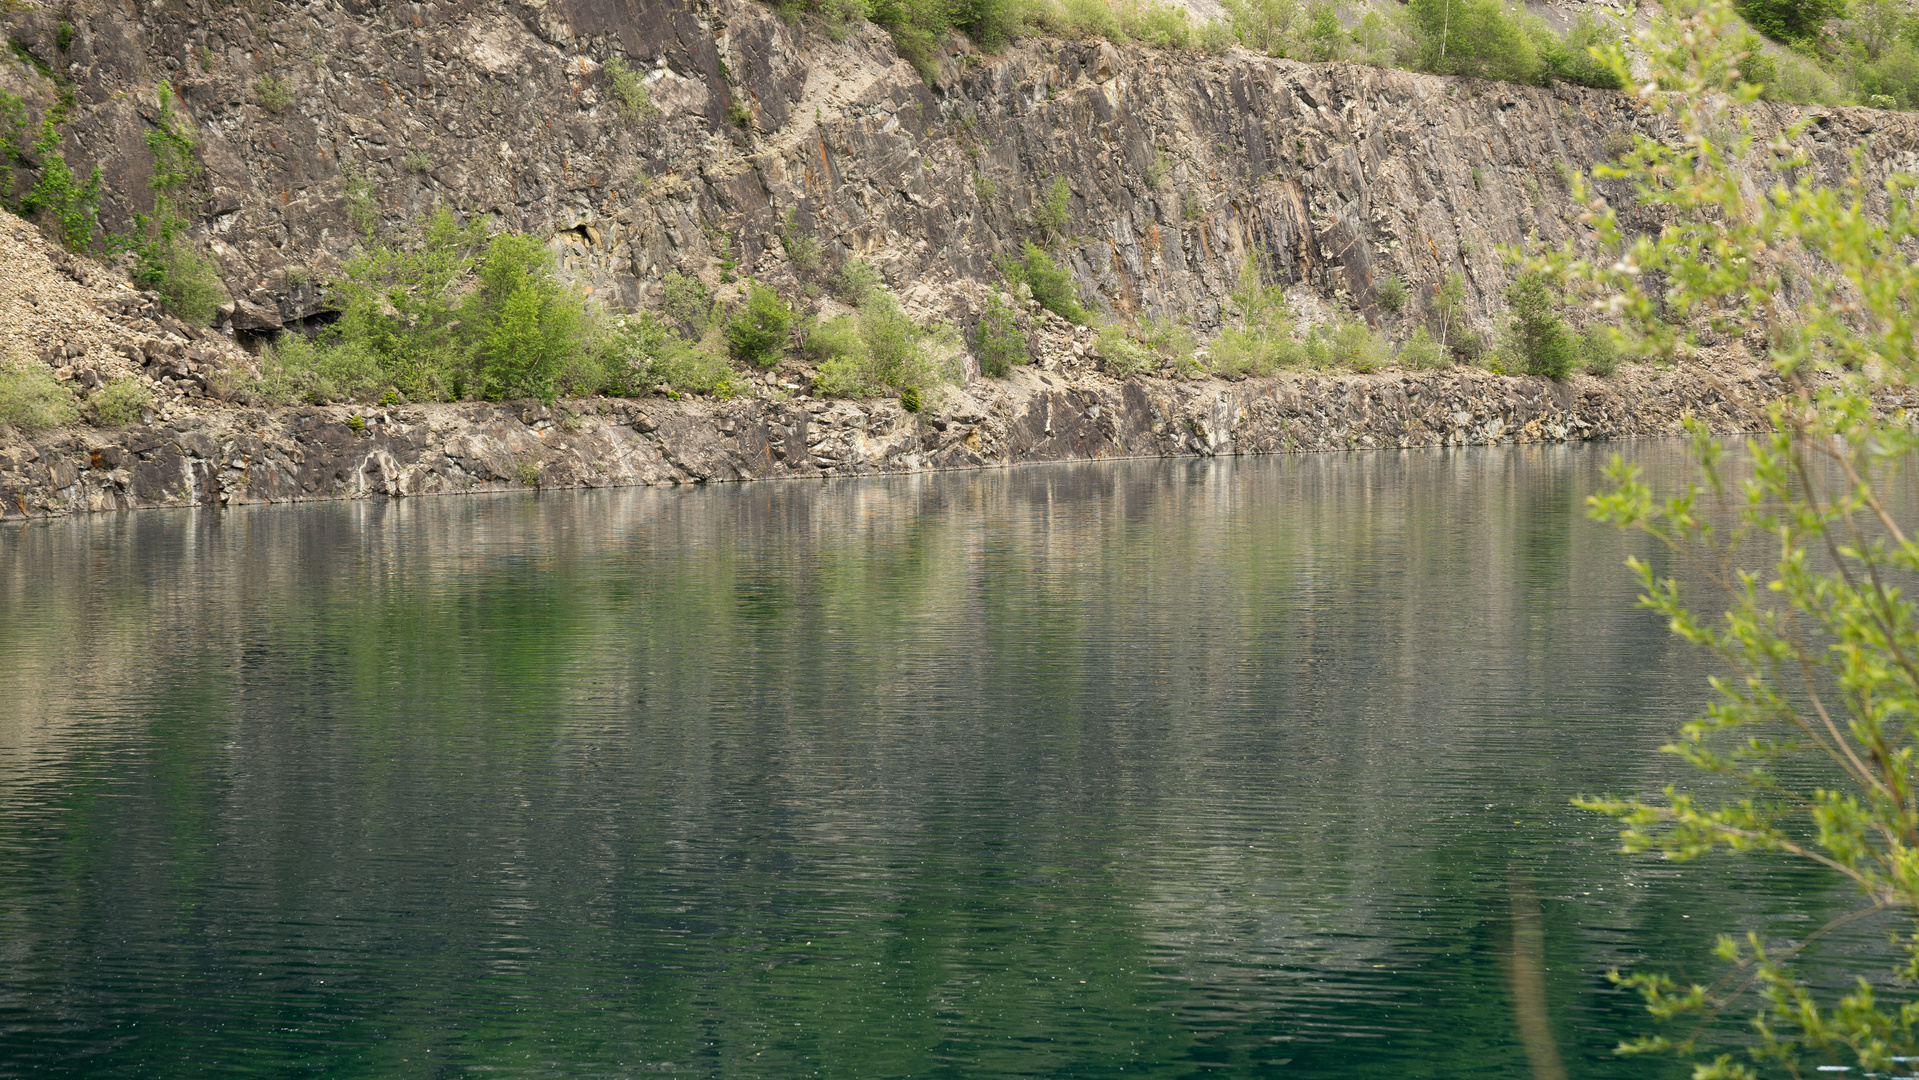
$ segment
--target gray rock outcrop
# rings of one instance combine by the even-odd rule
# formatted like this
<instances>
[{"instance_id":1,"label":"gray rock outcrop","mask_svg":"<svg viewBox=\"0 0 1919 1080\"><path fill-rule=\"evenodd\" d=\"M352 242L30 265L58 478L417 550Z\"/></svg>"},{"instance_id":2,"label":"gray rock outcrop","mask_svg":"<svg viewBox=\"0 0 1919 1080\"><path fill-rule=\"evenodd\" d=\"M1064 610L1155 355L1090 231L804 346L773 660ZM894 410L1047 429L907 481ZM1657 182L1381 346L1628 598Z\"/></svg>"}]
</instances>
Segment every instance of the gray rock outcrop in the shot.
<instances>
[{"instance_id":1,"label":"gray rock outcrop","mask_svg":"<svg viewBox=\"0 0 1919 1080\"><path fill-rule=\"evenodd\" d=\"M1381 321L1373 286L1389 272L1419 289L1458 269L1482 322L1510 275L1498 246L1566 237L1579 227L1562 178L1612 157L1626 132L1652 130L1631 96L1572 87L1524 87L1361 67L1031 40L988 58L951 39L940 79L926 86L875 26L836 43L747 0L449 0L433 4L274 0L247 5L180 0L167 4L10 11L0 24L70 87L74 103L65 153L78 172L98 163L109 180L104 222L119 232L151 204L147 145L160 80L176 88L201 142L206 198L197 228L219 258L232 299L225 316L239 330L270 330L322 312L320 284L359 243L355 204L395 228L442 204L548 238L569 278L617 308L643 304L667 270L710 271L722 256L773 280L788 272L775 234L787 213L837 255L869 257L922 314L966 320L975 282L995 277L991 260L1037 232L1035 205L1057 176L1069 185L1068 223L1056 232L1088 302L1112 314L1178 317L1203 331L1215 325L1242 258L1254 252L1268 280L1307 288L1327 302ZM1820 108L1809 142L1822 169L1838 177L1853 146L1865 144L1868 172L1919 169L1919 121L1906 114ZM633 116L613 100L604 64L616 56L644 75L651 104ZM16 62L0 78L44 112L62 90ZM1764 105L1760 127L1777 127L1807 110ZM261 79L291 89L284 108L262 99Z\"/></svg>"}]
</instances>

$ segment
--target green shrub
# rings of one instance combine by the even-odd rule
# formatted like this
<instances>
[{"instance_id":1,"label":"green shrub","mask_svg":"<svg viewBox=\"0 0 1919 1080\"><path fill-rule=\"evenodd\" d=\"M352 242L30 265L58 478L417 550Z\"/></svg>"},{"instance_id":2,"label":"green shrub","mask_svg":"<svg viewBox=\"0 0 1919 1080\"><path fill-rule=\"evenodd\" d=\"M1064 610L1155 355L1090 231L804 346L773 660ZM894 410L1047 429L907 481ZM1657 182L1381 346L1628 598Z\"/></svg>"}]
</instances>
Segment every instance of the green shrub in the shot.
<instances>
[{"instance_id":1,"label":"green shrub","mask_svg":"<svg viewBox=\"0 0 1919 1080\"><path fill-rule=\"evenodd\" d=\"M1095 349L1102 359L1105 370L1116 378L1124 379L1154 371L1159 367L1158 358L1153 352L1130 338L1122 328L1113 325L1100 330Z\"/></svg>"},{"instance_id":2,"label":"green shrub","mask_svg":"<svg viewBox=\"0 0 1919 1080\"><path fill-rule=\"evenodd\" d=\"M809 347L833 353L821 362L816 386L822 393L846 397L870 397L913 390L921 394L952 379L954 374L935 356L935 349L945 343L910 321L889 293L875 292L857 316L825 324L833 329L816 344L809 339ZM857 322L857 336L846 334L844 323Z\"/></svg>"},{"instance_id":3,"label":"green shrub","mask_svg":"<svg viewBox=\"0 0 1919 1080\"><path fill-rule=\"evenodd\" d=\"M35 366L11 366L0 362L0 425L24 434L73 423L78 415L70 392L46 368Z\"/></svg>"},{"instance_id":4,"label":"green shrub","mask_svg":"<svg viewBox=\"0 0 1919 1080\"><path fill-rule=\"evenodd\" d=\"M1751 64L1755 81L1762 81L1764 86L1763 96L1769 100L1806 104L1815 103L1839 103L1848 101L1851 96L1837 81L1816 62L1795 52L1783 51L1779 55L1759 57L1761 64Z\"/></svg>"},{"instance_id":5,"label":"green shrub","mask_svg":"<svg viewBox=\"0 0 1919 1080\"><path fill-rule=\"evenodd\" d=\"M1086 39L1101 38L1117 41L1126 40L1119 14L1107 0L1051 0L1051 3L1035 3L1029 10L1034 21L1041 30L1064 37Z\"/></svg>"},{"instance_id":6,"label":"green shrub","mask_svg":"<svg viewBox=\"0 0 1919 1080\"><path fill-rule=\"evenodd\" d=\"M381 216L370 177L349 166L343 170L345 212L349 221L361 235L370 238L380 223Z\"/></svg>"},{"instance_id":7,"label":"green shrub","mask_svg":"<svg viewBox=\"0 0 1919 1080\"><path fill-rule=\"evenodd\" d=\"M1399 66L1401 55L1410 55L1413 49L1412 39L1400 28L1377 11L1367 11L1352 32L1361 62L1378 67Z\"/></svg>"},{"instance_id":8,"label":"green shrub","mask_svg":"<svg viewBox=\"0 0 1919 1080\"><path fill-rule=\"evenodd\" d=\"M1120 8L1121 30L1125 37L1139 44L1154 48L1188 48L1193 43L1194 31L1186 11L1176 6L1148 0L1144 3L1125 3Z\"/></svg>"},{"instance_id":9,"label":"green shrub","mask_svg":"<svg viewBox=\"0 0 1919 1080\"><path fill-rule=\"evenodd\" d=\"M1848 28L1852 41L1867 60L1876 60L1887 50L1901 43L1919 45L1919 19L1904 0L1855 0L1849 5Z\"/></svg>"},{"instance_id":10,"label":"green shrub","mask_svg":"<svg viewBox=\"0 0 1919 1080\"><path fill-rule=\"evenodd\" d=\"M1194 43L1197 48L1209 54L1220 55L1226 54L1239 39L1229 18L1219 18L1201 23L1196 33Z\"/></svg>"},{"instance_id":11,"label":"green shrub","mask_svg":"<svg viewBox=\"0 0 1919 1080\"><path fill-rule=\"evenodd\" d=\"M261 77L255 84L255 93L262 107L273 113L280 113L293 104L295 97L294 89L290 81L282 77L268 74Z\"/></svg>"},{"instance_id":12,"label":"green shrub","mask_svg":"<svg viewBox=\"0 0 1919 1080\"><path fill-rule=\"evenodd\" d=\"M834 293L855 306L863 305L873 294L882 288L881 276L870 264L861 259L853 258L843 263L832 279L831 286Z\"/></svg>"},{"instance_id":13,"label":"green shrub","mask_svg":"<svg viewBox=\"0 0 1919 1080\"><path fill-rule=\"evenodd\" d=\"M1623 85L1617 74L1593 57L1591 50L1617 46L1620 38L1619 28L1609 20L1601 21L1583 13L1576 17L1574 24L1563 39L1547 33L1538 45L1546 76L1551 79L1602 89L1621 90Z\"/></svg>"},{"instance_id":14,"label":"green shrub","mask_svg":"<svg viewBox=\"0 0 1919 1080\"><path fill-rule=\"evenodd\" d=\"M976 172L974 176L974 188L976 197L983 206L990 206L997 195L997 186L994 180L983 172Z\"/></svg>"},{"instance_id":15,"label":"green shrub","mask_svg":"<svg viewBox=\"0 0 1919 1080\"><path fill-rule=\"evenodd\" d=\"M1302 45L1306 60L1326 62L1344 59L1348 53L1351 39L1339 21L1332 3L1327 0L1317 0L1308 7Z\"/></svg>"},{"instance_id":16,"label":"green shrub","mask_svg":"<svg viewBox=\"0 0 1919 1080\"><path fill-rule=\"evenodd\" d=\"M552 278L553 256L531 237L505 234L492 238L477 271L478 284L460 304L460 331L470 352L477 393L486 400L532 397L551 403L562 391L597 390L600 382L596 356L588 347L588 315L580 298Z\"/></svg>"},{"instance_id":17,"label":"green shrub","mask_svg":"<svg viewBox=\"0 0 1919 1080\"><path fill-rule=\"evenodd\" d=\"M363 341L354 339L316 341L297 333L284 333L262 352L260 364L262 374L254 389L259 397L270 404L319 403L371 400L389 385L378 354Z\"/></svg>"},{"instance_id":18,"label":"green shrub","mask_svg":"<svg viewBox=\"0 0 1919 1080\"><path fill-rule=\"evenodd\" d=\"M723 356L724 350L714 334L707 340L692 342L681 337L652 314L645 312L638 315L610 321L601 334L600 364L603 375L602 392L617 396L636 396L661 383L674 393L713 393L730 398L737 388L735 373Z\"/></svg>"},{"instance_id":19,"label":"green shrub","mask_svg":"<svg viewBox=\"0 0 1919 1080\"><path fill-rule=\"evenodd\" d=\"M648 90L641 74L632 69L622 57L615 56L608 59L603 68L613 100L623 116L630 123L638 122L653 112Z\"/></svg>"},{"instance_id":20,"label":"green shrub","mask_svg":"<svg viewBox=\"0 0 1919 1080\"><path fill-rule=\"evenodd\" d=\"M1162 150L1156 147L1146 170L1144 179L1149 190L1156 190L1162 186L1170 173L1171 161Z\"/></svg>"},{"instance_id":21,"label":"green shrub","mask_svg":"<svg viewBox=\"0 0 1919 1080\"><path fill-rule=\"evenodd\" d=\"M1403 310L1408 299L1408 290L1404 281L1396 275L1387 274L1375 284L1375 297L1380 306L1396 314Z\"/></svg>"},{"instance_id":22,"label":"green shrub","mask_svg":"<svg viewBox=\"0 0 1919 1080\"><path fill-rule=\"evenodd\" d=\"M910 63L925 82L932 83L939 76L939 41L945 30L954 24L953 9L943 0L872 0L867 16L875 23L886 28L892 36L899 55Z\"/></svg>"},{"instance_id":23,"label":"green shrub","mask_svg":"<svg viewBox=\"0 0 1919 1080\"><path fill-rule=\"evenodd\" d=\"M788 334L797 319L796 313L770 288L749 281L747 303L728 320L725 331L728 342L735 356L744 361L763 367L775 366L783 355Z\"/></svg>"},{"instance_id":24,"label":"green shrub","mask_svg":"<svg viewBox=\"0 0 1919 1080\"><path fill-rule=\"evenodd\" d=\"M1293 29L1299 21L1301 12L1298 0L1225 0L1227 20L1239 42L1249 49L1272 56L1285 56Z\"/></svg>"},{"instance_id":25,"label":"green shrub","mask_svg":"<svg viewBox=\"0 0 1919 1080\"><path fill-rule=\"evenodd\" d=\"M143 412L152 406L152 397L148 388L140 379L133 377L119 377L111 380L91 395L85 406L93 424L100 427L122 427L139 420Z\"/></svg>"},{"instance_id":26,"label":"green shrub","mask_svg":"<svg viewBox=\"0 0 1919 1080\"><path fill-rule=\"evenodd\" d=\"M1575 344L1562 318L1558 315L1551 283L1539 272L1523 271L1505 295L1511 311L1502 359L1509 370L1516 367L1526 374L1561 380L1570 372L1574 358Z\"/></svg>"},{"instance_id":27,"label":"green shrub","mask_svg":"<svg viewBox=\"0 0 1919 1080\"><path fill-rule=\"evenodd\" d=\"M703 336L716 321L713 302L698 279L674 270L664 274L661 306L663 313L687 335L696 339Z\"/></svg>"},{"instance_id":28,"label":"green shrub","mask_svg":"<svg viewBox=\"0 0 1919 1080\"><path fill-rule=\"evenodd\" d=\"M1176 371L1189 375L1197 371L1194 356L1197 342L1192 331L1172 318L1142 320L1138 332L1139 340L1163 360L1171 361Z\"/></svg>"},{"instance_id":29,"label":"green shrub","mask_svg":"<svg viewBox=\"0 0 1919 1080\"><path fill-rule=\"evenodd\" d=\"M1410 0L1405 10L1406 25L1413 38L1412 65L1423 71L1522 82L1537 82L1542 70L1536 39L1518 14L1504 7L1498 0Z\"/></svg>"},{"instance_id":30,"label":"green shrub","mask_svg":"<svg viewBox=\"0 0 1919 1080\"><path fill-rule=\"evenodd\" d=\"M637 315L607 320L599 336L599 364L602 376L600 392L612 396L635 396L644 392L651 381L656 360L676 335L651 312L642 312Z\"/></svg>"},{"instance_id":31,"label":"green shrub","mask_svg":"<svg viewBox=\"0 0 1919 1080\"><path fill-rule=\"evenodd\" d=\"M815 391L825 395L853 398L871 397L884 393L886 389L872 375L864 353L837 357L823 363L815 380Z\"/></svg>"},{"instance_id":32,"label":"green shrub","mask_svg":"<svg viewBox=\"0 0 1919 1080\"><path fill-rule=\"evenodd\" d=\"M9 204L14 184L15 167L28 162L26 136L28 124L28 114L23 98L0 89L0 204Z\"/></svg>"},{"instance_id":33,"label":"green shrub","mask_svg":"<svg viewBox=\"0 0 1919 1080\"><path fill-rule=\"evenodd\" d=\"M1292 316L1281 286L1263 283L1254 256L1248 255L1241 264L1237 286L1231 296L1238 310L1238 327L1226 327L1211 345L1212 368L1227 376L1264 376L1280 368L1305 363L1308 358L1304 346L1294 337Z\"/></svg>"},{"instance_id":34,"label":"green shrub","mask_svg":"<svg viewBox=\"0 0 1919 1080\"><path fill-rule=\"evenodd\" d=\"M1882 108L1912 109L1919 106L1919 49L1912 41L1900 40L1890 44L1875 57L1859 67L1856 76L1867 98L1876 98ZM1912 22L1919 34L1919 17Z\"/></svg>"},{"instance_id":35,"label":"green shrub","mask_svg":"<svg viewBox=\"0 0 1919 1080\"><path fill-rule=\"evenodd\" d=\"M819 267L821 260L821 245L813 235L801 229L797 219L797 211L789 210L783 220L780 236L781 243L789 259L796 269L804 273L810 273Z\"/></svg>"},{"instance_id":36,"label":"green shrub","mask_svg":"<svg viewBox=\"0 0 1919 1080\"><path fill-rule=\"evenodd\" d=\"M1250 330L1272 330L1290 334L1292 330L1292 315L1281 284L1268 284L1263 280L1254 256L1249 253L1241 262L1235 289L1230 295L1239 312L1243 328Z\"/></svg>"},{"instance_id":37,"label":"green shrub","mask_svg":"<svg viewBox=\"0 0 1919 1080\"><path fill-rule=\"evenodd\" d=\"M1429 308L1429 316L1437 332L1441 346L1461 362L1473 362L1482 353L1483 344L1466 317L1464 276L1452 270L1435 289Z\"/></svg>"},{"instance_id":38,"label":"green shrub","mask_svg":"<svg viewBox=\"0 0 1919 1080\"><path fill-rule=\"evenodd\" d=\"M976 340L981 374L991 377L1003 377L1013 366L1026 363L1030 360L1026 337L1019 325L1014 310L1004 302L997 291L989 289L976 330Z\"/></svg>"},{"instance_id":39,"label":"green shrub","mask_svg":"<svg viewBox=\"0 0 1919 1080\"><path fill-rule=\"evenodd\" d=\"M860 314L860 332L875 373L882 384L895 388L926 382L917 366L922 358L922 348L925 332L907 317L890 294L876 293L862 308Z\"/></svg>"},{"instance_id":40,"label":"green shrub","mask_svg":"<svg viewBox=\"0 0 1919 1080\"><path fill-rule=\"evenodd\" d=\"M19 209L22 216L39 219L51 226L55 235L64 246L73 251L83 251L92 247L101 195L102 173L96 166L85 182L78 180L58 150L64 138L55 128L52 119L42 122L41 134L33 148L40 158L39 174L34 185L21 201Z\"/></svg>"},{"instance_id":41,"label":"green shrub","mask_svg":"<svg viewBox=\"0 0 1919 1080\"><path fill-rule=\"evenodd\" d=\"M1618 349L1614 336L1606 327L1594 323L1581 336L1577 345L1577 357L1580 367L1588 373L1598 377L1608 377L1616 371L1619 362Z\"/></svg>"},{"instance_id":42,"label":"green shrub","mask_svg":"<svg viewBox=\"0 0 1919 1080\"><path fill-rule=\"evenodd\" d=\"M460 225L444 207L393 246L371 240L329 289L341 317L313 340L283 334L264 363L258 393L270 400L373 400L388 392L407 400L538 398L549 402L562 394L596 393L612 380L606 365L624 362L629 344L582 297L555 280L551 254L533 237L505 234L487 239L482 221Z\"/></svg>"},{"instance_id":43,"label":"green shrub","mask_svg":"<svg viewBox=\"0 0 1919 1080\"><path fill-rule=\"evenodd\" d=\"M177 317L193 325L206 326L212 322L218 306L226 300L226 293L213 259L198 250L182 232L173 232L140 244L136 249L136 263L132 275L135 285L159 294L163 307Z\"/></svg>"},{"instance_id":44,"label":"green shrub","mask_svg":"<svg viewBox=\"0 0 1919 1080\"><path fill-rule=\"evenodd\" d=\"M807 332L802 347L803 354L817 365L828 361L856 356L863 352L864 345L861 339L858 315L845 315L817 324Z\"/></svg>"},{"instance_id":45,"label":"green shrub","mask_svg":"<svg viewBox=\"0 0 1919 1080\"><path fill-rule=\"evenodd\" d=\"M959 0L949 9L955 25L970 36L975 45L988 53L997 53L1024 31L1030 4L1024 0Z\"/></svg>"},{"instance_id":46,"label":"green shrub","mask_svg":"<svg viewBox=\"0 0 1919 1080\"><path fill-rule=\"evenodd\" d=\"M202 325L210 323L219 304L226 298L215 263L190 243L187 218L198 201L193 189L201 171L194 154L196 147L189 124L176 113L171 86L162 81L156 89L156 113L144 140L153 158L149 184L154 200L153 215L135 214L136 235L119 241L119 246L131 249L136 257L133 280L143 288L160 293L164 308L187 322Z\"/></svg>"},{"instance_id":47,"label":"green shrub","mask_svg":"<svg viewBox=\"0 0 1919 1080\"><path fill-rule=\"evenodd\" d=\"M1256 329L1226 328L1213 341L1210 351L1211 367L1218 373L1229 376L1264 376L1284 367L1298 366L1306 362L1307 356L1303 345L1289 334L1273 328Z\"/></svg>"},{"instance_id":48,"label":"green shrub","mask_svg":"<svg viewBox=\"0 0 1919 1080\"><path fill-rule=\"evenodd\" d=\"M1336 323L1316 326L1304 343L1306 362L1315 367L1348 369L1362 373L1371 372L1384 365L1391 357L1390 347L1382 338L1362 322L1342 320Z\"/></svg>"},{"instance_id":49,"label":"green shrub","mask_svg":"<svg viewBox=\"0 0 1919 1080\"><path fill-rule=\"evenodd\" d=\"M331 291L342 315L314 344L323 350L344 344L370 355L382 375L377 382L390 385L409 400L444 400L479 393L481 388L472 351L473 335L462 328L458 294L488 246L482 221L460 224L444 206L393 246L370 239L361 253L348 261Z\"/></svg>"},{"instance_id":50,"label":"green shrub","mask_svg":"<svg viewBox=\"0 0 1919 1080\"><path fill-rule=\"evenodd\" d=\"M1055 177L1046 195L1036 203L1034 214L1035 224L1050 236L1062 236L1070 219L1070 189L1062 177Z\"/></svg>"},{"instance_id":51,"label":"green shrub","mask_svg":"<svg viewBox=\"0 0 1919 1080\"><path fill-rule=\"evenodd\" d=\"M1735 10L1751 25L1765 35L1779 41L1792 42L1815 36L1827 18L1845 15L1844 4L1838 0L1736 0Z\"/></svg>"},{"instance_id":52,"label":"green shrub","mask_svg":"<svg viewBox=\"0 0 1919 1080\"><path fill-rule=\"evenodd\" d=\"M675 338L671 339L656 360L653 370L655 377L674 391L713 394L723 398L733 397L741 391L737 374L726 362L723 349L715 338L710 335L697 343Z\"/></svg>"},{"instance_id":53,"label":"green shrub","mask_svg":"<svg viewBox=\"0 0 1919 1080\"><path fill-rule=\"evenodd\" d=\"M778 0L773 6L783 17L796 22L805 16L811 16L815 23L834 41L844 41L851 31L854 24L866 18L868 5L865 0Z\"/></svg>"},{"instance_id":54,"label":"green shrub","mask_svg":"<svg viewBox=\"0 0 1919 1080\"><path fill-rule=\"evenodd\" d=\"M1031 241L1024 243L1023 257L1018 260L1003 260L999 266L1009 284L1025 284L1042 307L1074 323L1085 324L1088 315L1079 303L1070 272L1056 264L1048 254Z\"/></svg>"},{"instance_id":55,"label":"green shrub","mask_svg":"<svg viewBox=\"0 0 1919 1080\"><path fill-rule=\"evenodd\" d=\"M1443 367L1448 361L1445 348L1423 326L1419 326L1401 347L1399 353L1399 362L1406 367L1416 369Z\"/></svg>"}]
</instances>

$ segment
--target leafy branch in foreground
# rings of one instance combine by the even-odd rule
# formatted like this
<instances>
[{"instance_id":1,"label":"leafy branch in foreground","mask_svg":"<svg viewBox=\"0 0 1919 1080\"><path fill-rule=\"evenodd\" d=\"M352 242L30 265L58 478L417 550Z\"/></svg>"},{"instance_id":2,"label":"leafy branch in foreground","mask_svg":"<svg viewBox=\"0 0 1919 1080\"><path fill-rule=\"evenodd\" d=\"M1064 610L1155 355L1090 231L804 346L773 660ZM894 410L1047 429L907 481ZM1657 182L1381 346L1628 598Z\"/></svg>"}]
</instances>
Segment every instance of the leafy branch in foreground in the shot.
<instances>
[{"instance_id":1,"label":"leafy branch in foreground","mask_svg":"<svg viewBox=\"0 0 1919 1080\"><path fill-rule=\"evenodd\" d=\"M1670 116L1680 137L1667 144L1640 138L1631 152L1596 175L1627 180L1665 222L1658 234L1629 236L1603 199L1589 203L1596 252L1570 245L1531 262L1624 323L1627 349L1644 355L1681 352L1690 326L1763 342L1793 391L1771 409L1771 434L1751 440L1738 468L1702 425L1692 427L1698 479L1674 496L1658 497L1636 468L1614 459L1610 490L1590 501L1594 518L1647 532L1681 558L1725 614L1706 615L1688 589L1636 559L1646 606L1661 613L1678 636L1709 651L1725 666L1706 714L1685 725L1668 752L1736 787L1731 796L1666 789L1663 798L1589 798L1579 804L1621 821L1626 850L1688 861L1719 849L1775 852L1814 864L1853 883L1861 905L1796 944L1722 936L1717 953L1732 966L1716 986L1681 985L1656 972L1626 976L1658 1020L1692 1025L1682 1034L1641 1038L1621 1050L1672 1053L1694 1060L1696 1079L1802 1075L1823 1064L1882 1072L1919 1050L1919 1005L1907 989L1919 976L1919 615L1908 595L1919 568L1907 507L1888 501L1889 483L1918 463L1919 431L1873 407L1872 382L1919 377L1919 217L1913 177L1893 175L1873 192L1860 155L1839 187L1824 184L1798 148L1799 128L1759 135L1746 108L1761 91L1740 78L1742 32L1725 0L1684 7L1640 36L1654 73L1638 93ZM1794 974L1794 957L1833 928L1873 916L1899 920L1897 969L1858 973L1852 993L1824 993ZM1704 1041L1722 1016L1750 1013L1753 1033L1740 1053L1711 1053ZM1624 76L1624 56L1615 48L1604 58Z\"/></svg>"}]
</instances>

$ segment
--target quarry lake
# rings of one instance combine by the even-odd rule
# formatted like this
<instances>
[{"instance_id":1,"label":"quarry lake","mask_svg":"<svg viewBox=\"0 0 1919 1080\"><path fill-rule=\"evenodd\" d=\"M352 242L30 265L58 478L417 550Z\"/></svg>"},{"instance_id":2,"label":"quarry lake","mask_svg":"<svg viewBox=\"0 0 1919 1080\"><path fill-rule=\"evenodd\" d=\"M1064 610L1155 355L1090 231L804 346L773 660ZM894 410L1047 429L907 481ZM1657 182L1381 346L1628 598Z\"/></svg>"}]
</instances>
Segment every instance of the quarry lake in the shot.
<instances>
[{"instance_id":1,"label":"quarry lake","mask_svg":"<svg viewBox=\"0 0 1919 1080\"><path fill-rule=\"evenodd\" d=\"M1649 1022L1606 972L1643 963L1705 981L1716 931L1798 930L1852 900L1773 863L1719 857L1679 867L1620 856L1612 825L1569 806L1575 794L1655 792L1680 769L1655 749L1705 701L1707 664L1640 609L1622 560L1647 542L1585 521L1583 503L1617 445L1136 462L855 480L135 513L0 528L0 1077L1002 1076L1643 1077L1669 1072L1611 1049ZM1680 445L1640 442L1623 450L1668 484L1689 475ZM1884 929L1865 926L1833 949L1867 949Z\"/></svg>"}]
</instances>

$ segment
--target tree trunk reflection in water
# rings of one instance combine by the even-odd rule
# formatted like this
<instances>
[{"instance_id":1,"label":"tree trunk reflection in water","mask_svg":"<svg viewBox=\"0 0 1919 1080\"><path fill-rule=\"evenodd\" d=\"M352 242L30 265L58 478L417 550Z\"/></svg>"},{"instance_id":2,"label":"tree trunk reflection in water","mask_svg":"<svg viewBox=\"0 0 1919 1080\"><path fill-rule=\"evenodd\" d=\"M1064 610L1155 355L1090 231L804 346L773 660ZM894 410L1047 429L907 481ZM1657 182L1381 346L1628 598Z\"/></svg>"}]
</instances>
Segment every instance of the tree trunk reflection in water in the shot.
<instances>
[{"instance_id":1,"label":"tree trunk reflection in water","mask_svg":"<svg viewBox=\"0 0 1919 1080\"><path fill-rule=\"evenodd\" d=\"M1550 1022L1546 986L1545 928L1538 897L1529 881L1515 868L1510 887L1511 923L1511 943L1509 966L1515 1022L1534 1080L1565 1080L1567 1076Z\"/></svg>"}]
</instances>

